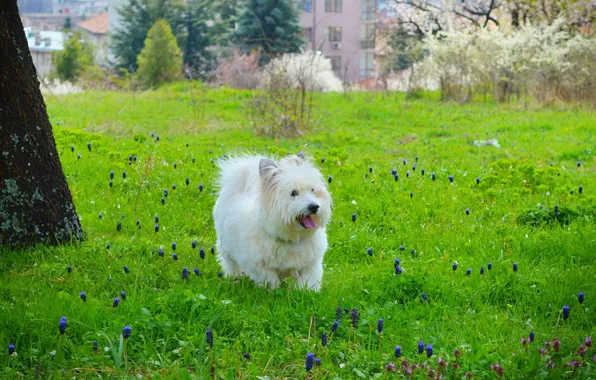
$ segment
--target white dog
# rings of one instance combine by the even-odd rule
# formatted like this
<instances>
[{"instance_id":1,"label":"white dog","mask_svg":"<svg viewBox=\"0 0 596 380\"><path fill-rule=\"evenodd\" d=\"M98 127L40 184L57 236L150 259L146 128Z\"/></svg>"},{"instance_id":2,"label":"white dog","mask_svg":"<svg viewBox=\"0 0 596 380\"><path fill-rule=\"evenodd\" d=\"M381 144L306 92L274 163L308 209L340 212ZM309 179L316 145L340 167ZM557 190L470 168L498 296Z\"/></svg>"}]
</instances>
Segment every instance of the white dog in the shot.
<instances>
[{"instance_id":1,"label":"white dog","mask_svg":"<svg viewBox=\"0 0 596 380\"><path fill-rule=\"evenodd\" d=\"M322 261L328 245L325 228L330 218L332 201L321 174L310 161L300 156L287 156L278 162L267 158L252 156L220 160L219 195L213 211L217 240L217 257L226 275L236 277L244 273L260 285L277 288L285 277L293 277L299 286L316 291L320 289L323 272Z\"/></svg>"}]
</instances>

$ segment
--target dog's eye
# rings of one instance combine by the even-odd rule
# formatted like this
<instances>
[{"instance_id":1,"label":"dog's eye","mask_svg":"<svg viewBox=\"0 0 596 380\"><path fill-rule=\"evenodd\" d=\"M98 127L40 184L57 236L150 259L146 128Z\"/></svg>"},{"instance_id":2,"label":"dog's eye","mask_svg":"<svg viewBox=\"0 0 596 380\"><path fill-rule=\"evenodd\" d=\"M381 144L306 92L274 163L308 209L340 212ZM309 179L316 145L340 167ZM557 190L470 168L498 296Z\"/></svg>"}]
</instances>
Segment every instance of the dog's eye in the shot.
<instances>
[{"instance_id":1,"label":"dog's eye","mask_svg":"<svg viewBox=\"0 0 596 380\"><path fill-rule=\"evenodd\" d=\"M294 197L298 195L298 191L297 190L293 190L291 193L291 196Z\"/></svg>"}]
</instances>

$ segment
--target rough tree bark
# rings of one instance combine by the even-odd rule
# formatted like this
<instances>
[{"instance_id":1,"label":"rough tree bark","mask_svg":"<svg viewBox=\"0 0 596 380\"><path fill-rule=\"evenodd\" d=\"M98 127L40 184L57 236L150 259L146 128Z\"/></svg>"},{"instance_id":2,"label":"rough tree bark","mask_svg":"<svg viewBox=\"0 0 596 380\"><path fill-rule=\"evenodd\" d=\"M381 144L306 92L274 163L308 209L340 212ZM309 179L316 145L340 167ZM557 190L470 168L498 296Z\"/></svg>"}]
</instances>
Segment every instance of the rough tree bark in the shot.
<instances>
[{"instance_id":1,"label":"rough tree bark","mask_svg":"<svg viewBox=\"0 0 596 380\"><path fill-rule=\"evenodd\" d=\"M45 105L18 11L17 0L0 0L0 246L25 246L40 242L58 243L82 240L83 233L59 159Z\"/></svg>"}]
</instances>

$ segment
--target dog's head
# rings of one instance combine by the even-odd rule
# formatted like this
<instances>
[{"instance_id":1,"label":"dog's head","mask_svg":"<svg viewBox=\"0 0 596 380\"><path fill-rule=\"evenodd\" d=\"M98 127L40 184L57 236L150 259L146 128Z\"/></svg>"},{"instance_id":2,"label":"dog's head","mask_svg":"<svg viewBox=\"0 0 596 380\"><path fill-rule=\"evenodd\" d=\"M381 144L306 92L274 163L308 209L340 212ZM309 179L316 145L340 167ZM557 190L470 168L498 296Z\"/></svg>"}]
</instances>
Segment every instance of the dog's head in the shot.
<instances>
[{"instance_id":1,"label":"dog's head","mask_svg":"<svg viewBox=\"0 0 596 380\"><path fill-rule=\"evenodd\" d=\"M296 236L296 234L307 234L319 228L324 228L330 219L332 200L327 190L326 184L321 174L314 166L310 160L305 160L302 155L289 156L277 162L267 159L261 159L259 167L262 193L261 200L266 213L267 223L273 226L279 236Z\"/></svg>"}]
</instances>

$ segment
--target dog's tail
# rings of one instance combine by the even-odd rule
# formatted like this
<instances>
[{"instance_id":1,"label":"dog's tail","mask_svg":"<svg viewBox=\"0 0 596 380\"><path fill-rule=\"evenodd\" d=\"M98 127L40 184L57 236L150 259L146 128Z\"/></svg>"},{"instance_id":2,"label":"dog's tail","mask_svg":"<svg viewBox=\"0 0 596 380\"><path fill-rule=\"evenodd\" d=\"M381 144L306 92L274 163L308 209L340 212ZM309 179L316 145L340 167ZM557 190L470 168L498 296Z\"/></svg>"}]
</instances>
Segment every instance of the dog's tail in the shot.
<instances>
[{"instance_id":1,"label":"dog's tail","mask_svg":"<svg viewBox=\"0 0 596 380\"><path fill-rule=\"evenodd\" d=\"M239 156L220 159L217 164L219 168L220 174L216 184L219 191L219 199L225 199L231 197L236 194L250 191L260 186L259 177L259 163L261 159L266 157L252 156Z\"/></svg>"}]
</instances>

